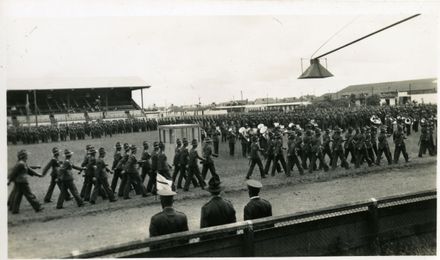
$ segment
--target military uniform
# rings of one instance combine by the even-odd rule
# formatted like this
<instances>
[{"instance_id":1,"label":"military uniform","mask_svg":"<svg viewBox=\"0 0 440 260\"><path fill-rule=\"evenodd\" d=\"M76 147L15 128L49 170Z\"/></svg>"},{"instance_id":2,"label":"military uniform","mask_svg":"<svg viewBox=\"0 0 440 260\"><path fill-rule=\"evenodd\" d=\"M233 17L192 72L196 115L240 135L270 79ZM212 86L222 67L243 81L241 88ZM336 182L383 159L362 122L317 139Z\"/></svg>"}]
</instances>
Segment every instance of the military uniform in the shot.
<instances>
[{"instance_id":1,"label":"military uniform","mask_svg":"<svg viewBox=\"0 0 440 260\"><path fill-rule=\"evenodd\" d=\"M204 181L206 179L207 171L209 170L212 176L213 177L219 179L220 179L219 175L216 172L214 162L212 158L213 155L211 146L210 145L210 139L207 138L207 141L204 146L202 150L204 159L203 164L202 172L201 174Z\"/></svg>"},{"instance_id":2,"label":"military uniform","mask_svg":"<svg viewBox=\"0 0 440 260\"><path fill-rule=\"evenodd\" d=\"M104 159L105 154L104 149L100 148L99 152L100 156L99 157L96 161L96 167L94 177L96 181L90 200L90 201L93 205L95 203L99 193L102 188L102 192L106 194L110 201L111 202L112 202L116 201L113 191L111 190L108 182L107 171L109 171L106 166Z\"/></svg>"},{"instance_id":3,"label":"military uniform","mask_svg":"<svg viewBox=\"0 0 440 260\"><path fill-rule=\"evenodd\" d=\"M165 207L162 212L156 214L151 218L149 230L150 236L151 237L175 233L179 232L188 231L188 224L186 215L183 213L175 210L171 207Z\"/></svg>"},{"instance_id":4,"label":"military uniform","mask_svg":"<svg viewBox=\"0 0 440 260\"><path fill-rule=\"evenodd\" d=\"M246 179L249 179L251 176L253 172L255 165L257 164L259 168L261 178L265 178L265 173L259 154L260 150L261 152L262 150L259 145L257 136L256 138L255 136L254 139L251 145L250 158L250 167L246 176Z\"/></svg>"},{"instance_id":5,"label":"military uniform","mask_svg":"<svg viewBox=\"0 0 440 260\"><path fill-rule=\"evenodd\" d=\"M376 157L376 164L379 165L380 165L380 161L382 157L382 153L384 153L389 165L393 164L392 163L392 159L390 150L389 145L387 139L386 129L382 129L379 135L378 140L378 153Z\"/></svg>"},{"instance_id":6,"label":"military uniform","mask_svg":"<svg viewBox=\"0 0 440 260\"><path fill-rule=\"evenodd\" d=\"M282 143L281 136L279 136L274 140L273 145L273 163L272 167L271 174L273 177L275 175L275 171L279 162L280 162L286 175L287 175L287 168L285 160L283 154L282 147Z\"/></svg>"},{"instance_id":7,"label":"military uniform","mask_svg":"<svg viewBox=\"0 0 440 260\"><path fill-rule=\"evenodd\" d=\"M393 134L393 139L395 144L394 159L394 163L397 163L399 159L400 155L400 153L402 153L407 163L409 159L406 150L406 146L404 140L407 137L405 137L401 127L399 126L397 131Z\"/></svg>"},{"instance_id":8,"label":"military uniform","mask_svg":"<svg viewBox=\"0 0 440 260\"><path fill-rule=\"evenodd\" d=\"M341 135L341 131L338 127L332 137L333 141L332 152L333 159L331 163L332 167L334 170L337 166L338 159L342 160L341 161L341 166L347 168L345 169L349 169L349 165L347 161L346 160L343 149L343 144L344 140L343 140Z\"/></svg>"},{"instance_id":9,"label":"military uniform","mask_svg":"<svg viewBox=\"0 0 440 260\"><path fill-rule=\"evenodd\" d=\"M286 171L287 176L291 176L291 171L295 165L296 165L300 174L303 175L304 173L300 160L298 157L297 150L296 151L297 144L295 140L293 133L289 138L288 144L287 157L287 173Z\"/></svg>"},{"instance_id":10,"label":"military uniform","mask_svg":"<svg viewBox=\"0 0 440 260\"><path fill-rule=\"evenodd\" d=\"M55 187L55 185L58 185L60 192L61 190L61 186L58 179L59 172L59 167L61 166L62 162L58 160L57 156L54 156L43 169L42 174L44 177L50 168L51 170L50 176L51 178L50 183L48 189L44 198L44 202L51 202L53 191ZM70 200L71 198L70 193L67 192L66 196L66 200ZM58 152L58 149L53 149L53 152Z\"/></svg>"},{"instance_id":11,"label":"military uniform","mask_svg":"<svg viewBox=\"0 0 440 260\"><path fill-rule=\"evenodd\" d=\"M114 171L112 180L111 184L111 188L112 192L115 192L116 190L117 184L119 179L122 179L122 168L118 168L118 162L122 159L121 148L120 144L118 142L116 145L116 150L113 157L112 170Z\"/></svg>"},{"instance_id":12,"label":"military uniform","mask_svg":"<svg viewBox=\"0 0 440 260\"><path fill-rule=\"evenodd\" d=\"M229 145L229 154L230 156L234 156L235 152L235 148L236 136L231 129L228 133L227 137Z\"/></svg>"},{"instance_id":13,"label":"military uniform","mask_svg":"<svg viewBox=\"0 0 440 260\"><path fill-rule=\"evenodd\" d=\"M236 221L236 213L234 208L231 202L217 195L218 196L213 196L211 200L202 207L201 213L201 217L200 228L210 227L215 226L233 223L237 222Z\"/></svg>"},{"instance_id":14,"label":"military uniform","mask_svg":"<svg viewBox=\"0 0 440 260\"><path fill-rule=\"evenodd\" d=\"M188 173L183 190L188 192L190 183L194 177L198 180L199 184L202 188L203 189L206 184L200 173L198 165L198 159L203 159L198 155L197 148L196 150L197 144L195 139L192 143L193 147L190 151L188 157Z\"/></svg>"},{"instance_id":15,"label":"military uniform","mask_svg":"<svg viewBox=\"0 0 440 260\"><path fill-rule=\"evenodd\" d=\"M72 156L71 155L70 151L66 150L65 152L66 158L59 170L60 175L59 178L61 180L61 184L62 190L59 196L57 204L57 209L58 209L62 208L67 194L67 191L71 191L70 192L75 199L79 207L83 206L83 202L79 195L76 187L74 183L74 180L72 174L72 169L81 170L83 169L74 165L70 162L70 157L68 159L67 156Z\"/></svg>"}]
</instances>

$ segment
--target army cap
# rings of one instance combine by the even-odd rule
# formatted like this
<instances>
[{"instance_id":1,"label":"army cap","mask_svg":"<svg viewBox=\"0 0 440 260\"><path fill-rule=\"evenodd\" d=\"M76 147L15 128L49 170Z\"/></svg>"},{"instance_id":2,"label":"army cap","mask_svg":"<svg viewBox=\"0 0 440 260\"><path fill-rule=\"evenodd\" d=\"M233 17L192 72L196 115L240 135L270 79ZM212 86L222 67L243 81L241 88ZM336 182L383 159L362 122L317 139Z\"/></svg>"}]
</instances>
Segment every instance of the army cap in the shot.
<instances>
[{"instance_id":1,"label":"army cap","mask_svg":"<svg viewBox=\"0 0 440 260\"><path fill-rule=\"evenodd\" d=\"M147 141L143 141L143 146L149 145L148 144L148 142Z\"/></svg>"},{"instance_id":2,"label":"army cap","mask_svg":"<svg viewBox=\"0 0 440 260\"><path fill-rule=\"evenodd\" d=\"M99 154L104 154L105 153L105 149L102 147L100 147L98 151L99 151Z\"/></svg>"},{"instance_id":3,"label":"army cap","mask_svg":"<svg viewBox=\"0 0 440 260\"><path fill-rule=\"evenodd\" d=\"M96 154L96 149L95 151L94 147L91 147L88 151L87 155L88 154Z\"/></svg>"},{"instance_id":4,"label":"army cap","mask_svg":"<svg viewBox=\"0 0 440 260\"><path fill-rule=\"evenodd\" d=\"M123 144L124 149L125 149L130 146L128 143L124 143L124 146Z\"/></svg>"},{"instance_id":5,"label":"army cap","mask_svg":"<svg viewBox=\"0 0 440 260\"><path fill-rule=\"evenodd\" d=\"M183 138L183 142L184 144L188 144L188 140L185 138Z\"/></svg>"},{"instance_id":6,"label":"army cap","mask_svg":"<svg viewBox=\"0 0 440 260\"><path fill-rule=\"evenodd\" d=\"M176 142L177 144L181 144L182 143L180 139L178 138L177 137Z\"/></svg>"},{"instance_id":7,"label":"army cap","mask_svg":"<svg viewBox=\"0 0 440 260\"><path fill-rule=\"evenodd\" d=\"M92 146L89 144L86 145L86 150L89 150Z\"/></svg>"},{"instance_id":8,"label":"army cap","mask_svg":"<svg viewBox=\"0 0 440 260\"><path fill-rule=\"evenodd\" d=\"M27 154L28 156L28 152L24 149L21 149L23 150L20 150L17 154L18 159L23 159Z\"/></svg>"},{"instance_id":9,"label":"army cap","mask_svg":"<svg viewBox=\"0 0 440 260\"><path fill-rule=\"evenodd\" d=\"M64 151L64 155L67 156L74 154L72 153L74 152L69 151L71 150L65 149Z\"/></svg>"},{"instance_id":10,"label":"army cap","mask_svg":"<svg viewBox=\"0 0 440 260\"><path fill-rule=\"evenodd\" d=\"M171 196L171 197L176 195L177 193L173 191L169 190L159 190L158 189L157 194L162 197L167 197Z\"/></svg>"},{"instance_id":11,"label":"army cap","mask_svg":"<svg viewBox=\"0 0 440 260\"><path fill-rule=\"evenodd\" d=\"M159 144L156 140L153 144L153 147L156 147L154 148L159 147Z\"/></svg>"},{"instance_id":12,"label":"army cap","mask_svg":"<svg viewBox=\"0 0 440 260\"><path fill-rule=\"evenodd\" d=\"M130 149L133 151L136 151L137 149L136 145L132 144L134 145L131 145Z\"/></svg>"},{"instance_id":13,"label":"army cap","mask_svg":"<svg viewBox=\"0 0 440 260\"><path fill-rule=\"evenodd\" d=\"M256 180L251 179L251 180L246 181L247 186L254 188L261 189L263 187L262 183Z\"/></svg>"},{"instance_id":14,"label":"army cap","mask_svg":"<svg viewBox=\"0 0 440 260\"><path fill-rule=\"evenodd\" d=\"M121 146L120 142L116 142L115 147L117 148L121 148Z\"/></svg>"},{"instance_id":15,"label":"army cap","mask_svg":"<svg viewBox=\"0 0 440 260\"><path fill-rule=\"evenodd\" d=\"M55 154L59 154L59 149L56 147L55 146L52 150L52 152L55 156Z\"/></svg>"},{"instance_id":16,"label":"army cap","mask_svg":"<svg viewBox=\"0 0 440 260\"><path fill-rule=\"evenodd\" d=\"M193 145L197 145L198 143L199 142L195 139L193 139L191 143Z\"/></svg>"}]
</instances>

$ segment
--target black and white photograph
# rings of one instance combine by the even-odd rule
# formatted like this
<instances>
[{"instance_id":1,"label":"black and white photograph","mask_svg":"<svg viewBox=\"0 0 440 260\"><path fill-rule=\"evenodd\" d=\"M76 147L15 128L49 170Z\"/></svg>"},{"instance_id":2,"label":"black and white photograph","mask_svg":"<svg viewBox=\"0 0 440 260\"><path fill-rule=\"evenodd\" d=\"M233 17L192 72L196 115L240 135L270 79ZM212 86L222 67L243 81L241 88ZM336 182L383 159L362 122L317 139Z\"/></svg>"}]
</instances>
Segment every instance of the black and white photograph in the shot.
<instances>
[{"instance_id":1,"label":"black and white photograph","mask_svg":"<svg viewBox=\"0 0 440 260\"><path fill-rule=\"evenodd\" d=\"M437 118L440 24L440 3L433 1L142 1L92 1L3 1L2 37L4 59L0 60L0 71L5 80L1 88L3 172L2 183L2 233L1 258L21 259L62 258L298 257L421 256L433 259L437 254Z\"/></svg>"}]
</instances>

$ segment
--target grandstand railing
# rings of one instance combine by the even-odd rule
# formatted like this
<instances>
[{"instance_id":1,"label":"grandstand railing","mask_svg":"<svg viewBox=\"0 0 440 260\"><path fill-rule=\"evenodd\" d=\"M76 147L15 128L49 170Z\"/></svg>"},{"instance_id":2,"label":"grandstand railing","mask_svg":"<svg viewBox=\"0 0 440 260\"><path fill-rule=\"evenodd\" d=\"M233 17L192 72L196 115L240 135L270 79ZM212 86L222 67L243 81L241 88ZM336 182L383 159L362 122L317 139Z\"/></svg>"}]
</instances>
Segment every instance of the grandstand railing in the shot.
<instances>
[{"instance_id":1,"label":"grandstand railing","mask_svg":"<svg viewBox=\"0 0 440 260\"><path fill-rule=\"evenodd\" d=\"M103 257L107 258L122 257L222 257L259 256L263 257L274 256L309 256L332 255L378 255L383 254L383 246L388 243L407 239L413 236L436 235L436 190L426 191L359 202L323 208L318 210L305 211L287 215L271 217L185 232L178 233L140 240L81 252L75 251L64 258L82 258Z\"/></svg>"}]
</instances>

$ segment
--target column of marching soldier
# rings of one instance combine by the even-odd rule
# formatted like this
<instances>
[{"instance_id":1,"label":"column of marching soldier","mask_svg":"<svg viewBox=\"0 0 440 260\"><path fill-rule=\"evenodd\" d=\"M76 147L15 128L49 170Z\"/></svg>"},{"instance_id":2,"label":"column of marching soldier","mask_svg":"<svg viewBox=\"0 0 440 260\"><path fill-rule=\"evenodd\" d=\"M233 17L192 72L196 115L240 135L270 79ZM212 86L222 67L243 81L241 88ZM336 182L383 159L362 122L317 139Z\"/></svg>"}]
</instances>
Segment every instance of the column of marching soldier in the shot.
<instances>
[{"instance_id":1,"label":"column of marching soldier","mask_svg":"<svg viewBox=\"0 0 440 260\"><path fill-rule=\"evenodd\" d=\"M140 161L136 159L137 147L133 145L116 143L113 162L110 168L105 162L106 151L102 148L97 151L90 145L86 145L86 155L80 166L73 165L70 161L73 153L68 150L64 151L65 161L59 161L60 151L56 147L52 149L53 156L40 174L26 164L28 153L24 150L18 151L18 161L9 176L9 181L15 184L9 197L8 204L12 213L18 213L23 194L36 211L41 211L41 206L31 191L27 179L27 175L44 176L50 171L50 184L43 202L50 202L55 185L59 187L60 193L57 203L57 208L62 208L64 200L71 200L73 195L79 207L83 205L85 200L95 205L98 195L114 203L116 195L128 200L131 189L144 197L156 193L156 177L158 173L172 182L173 190L182 189L187 192L191 183L204 189L208 170L214 179L221 180L216 171L212 157L217 157L221 133L217 127L214 131L206 130L207 135L204 139L203 158L197 153L198 140L192 140L190 150L188 139L178 140L173 160L174 170L172 174L164 150L164 143L154 142L154 149L150 155L148 142L143 142L143 150ZM331 136L328 128L322 135L320 129L312 124L307 124L305 131L293 125L284 130L278 125L264 134L259 130L247 136L239 134L242 145L242 153L245 158L249 152L249 169L245 178L250 179L256 164L259 168L261 177L266 179L266 175L274 176L276 171L281 172L280 163L286 175L290 176L295 165L300 175L304 175L304 170L308 169L309 173L322 169L326 171L336 168L339 160L342 167L349 169L349 164L346 159L351 155L351 162L357 169L365 161L370 167L374 164L379 165L383 154L389 164L398 163L401 152L407 163L409 159L406 150L404 129L400 124L392 135L395 146L393 160L387 138L390 136L385 126L381 126L376 143L376 126L353 129L349 126L343 138L342 129L336 127ZM428 122L422 125L419 143L419 158L428 150L430 155L435 155L436 151L433 136L434 122ZM84 173L84 180L81 192L77 191L72 171L74 169ZM236 139L236 133L230 128L226 137L229 142L230 155L233 156ZM288 136L287 147L283 147L283 134ZM112 173L113 177L110 186L107 173ZM266 161L264 167L259 154L263 154ZM203 166L201 174L198 165L199 158ZM146 186L143 184L148 174L149 179ZM326 162L326 156L330 159L329 166ZM119 180L121 180L118 190L116 189ZM214 142L214 152L210 145ZM286 159L282 153L286 150ZM250 142L246 142L249 136Z\"/></svg>"}]
</instances>

